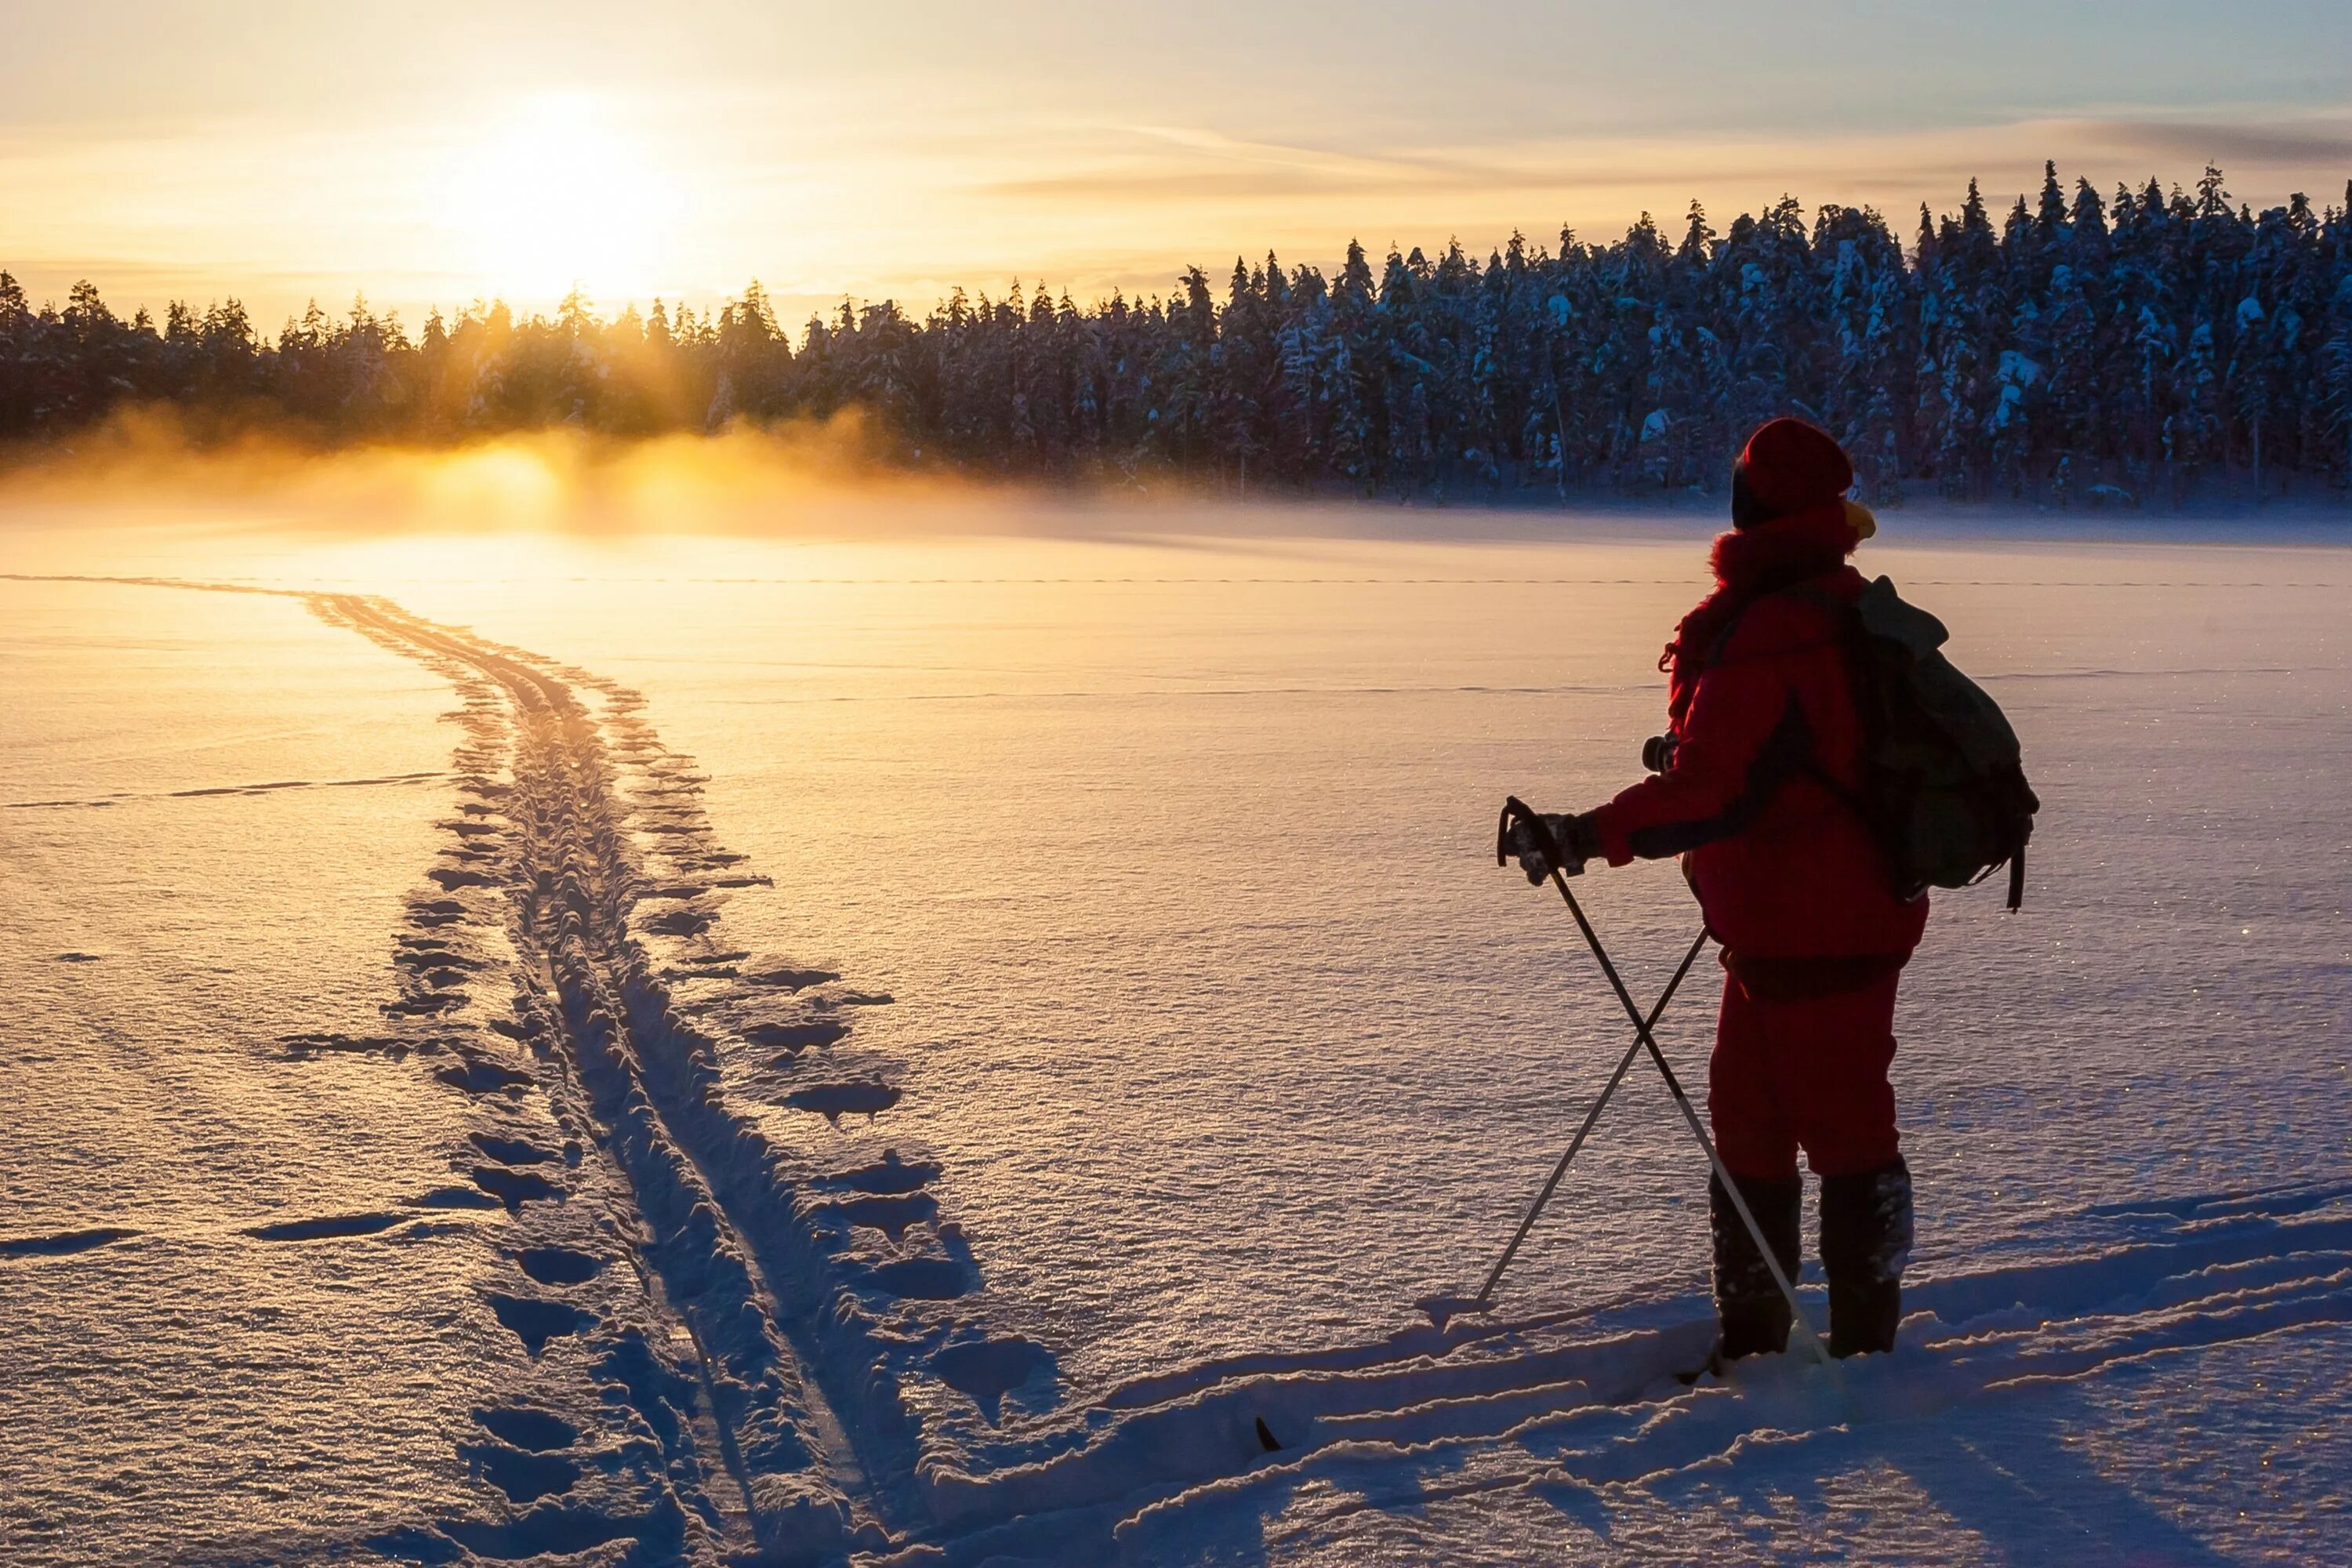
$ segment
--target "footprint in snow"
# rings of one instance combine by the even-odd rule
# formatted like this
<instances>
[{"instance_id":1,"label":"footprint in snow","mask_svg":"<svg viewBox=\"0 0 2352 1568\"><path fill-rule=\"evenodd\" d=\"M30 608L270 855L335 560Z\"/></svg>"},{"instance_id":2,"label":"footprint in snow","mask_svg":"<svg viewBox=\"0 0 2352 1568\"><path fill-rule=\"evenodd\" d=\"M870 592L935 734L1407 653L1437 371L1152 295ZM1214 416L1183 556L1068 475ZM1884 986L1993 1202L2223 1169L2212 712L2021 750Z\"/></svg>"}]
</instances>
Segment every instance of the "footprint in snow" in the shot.
<instances>
[{"instance_id":1,"label":"footprint in snow","mask_svg":"<svg viewBox=\"0 0 2352 1568\"><path fill-rule=\"evenodd\" d=\"M844 1200L813 1205L808 1214L813 1220L837 1219L847 1225L879 1229L896 1245L912 1225L935 1220L938 1215L937 1200L928 1194L889 1195L866 1194Z\"/></svg>"},{"instance_id":2,"label":"footprint in snow","mask_svg":"<svg viewBox=\"0 0 2352 1568\"><path fill-rule=\"evenodd\" d=\"M644 929L651 934L685 938L699 935L716 922L718 916L708 911L682 908L653 916L644 921Z\"/></svg>"},{"instance_id":3,"label":"footprint in snow","mask_svg":"<svg viewBox=\"0 0 2352 1568\"><path fill-rule=\"evenodd\" d=\"M276 1242L309 1241L376 1235L403 1222L404 1216L395 1213L376 1212L364 1214L312 1217L248 1227L243 1234L257 1239Z\"/></svg>"},{"instance_id":4,"label":"footprint in snow","mask_svg":"<svg viewBox=\"0 0 2352 1568\"><path fill-rule=\"evenodd\" d=\"M840 980L841 975L835 972L821 969L792 967L788 965L742 976L744 984L796 992L818 984Z\"/></svg>"},{"instance_id":5,"label":"footprint in snow","mask_svg":"<svg viewBox=\"0 0 2352 1568\"><path fill-rule=\"evenodd\" d=\"M579 1429L572 1423L551 1414L525 1406L478 1408L473 1414L478 1423L496 1436L515 1447L537 1452L570 1447L578 1438Z\"/></svg>"},{"instance_id":6,"label":"footprint in snow","mask_svg":"<svg viewBox=\"0 0 2352 1568\"><path fill-rule=\"evenodd\" d=\"M902 1096L898 1089L877 1082L820 1084L787 1095L785 1103L793 1108L820 1113L837 1125L840 1116L856 1112L870 1118L895 1106Z\"/></svg>"},{"instance_id":7,"label":"footprint in snow","mask_svg":"<svg viewBox=\"0 0 2352 1568\"><path fill-rule=\"evenodd\" d=\"M520 1338L529 1354L536 1360L551 1339L578 1333L600 1321L595 1315L566 1303L490 1292L486 1297L499 1322Z\"/></svg>"},{"instance_id":8,"label":"footprint in snow","mask_svg":"<svg viewBox=\"0 0 2352 1568\"><path fill-rule=\"evenodd\" d=\"M901 1194L913 1192L940 1176L942 1166L927 1161L909 1163L902 1160L895 1149L886 1149L877 1163L817 1178L817 1184L827 1188L873 1194Z\"/></svg>"},{"instance_id":9,"label":"footprint in snow","mask_svg":"<svg viewBox=\"0 0 2352 1568\"><path fill-rule=\"evenodd\" d=\"M881 1264L866 1270L863 1282L888 1295L906 1300L947 1300L968 1294L976 1285L968 1268L955 1259L937 1257L915 1257Z\"/></svg>"},{"instance_id":10,"label":"footprint in snow","mask_svg":"<svg viewBox=\"0 0 2352 1568\"><path fill-rule=\"evenodd\" d=\"M537 1200L564 1201L565 1194L562 1189L534 1173L499 1165L474 1167L469 1173L476 1185L497 1198L512 1213L519 1213L524 1202Z\"/></svg>"},{"instance_id":11,"label":"footprint in snow","mask_svg":"<svg viewBox=\"0 0 2352 1568\"><path fill-rule=\"evenodd\" d=\"M556 1156L524 1141L503 1138L485 1132L477 1131L469 1135L469 1141L487 1156L508 1165L535 1164L549 1162Z\"/></svg>"},{"instance_id":12,"label":"footprint in snow","mask_svg":"<svg viewBox=\"0 0 2352 1568\"><path fill-rule=\"evenodd\" d=\"M480 1095L495 1092L533 1081L530 1076L478 1058L468 1058L460 1065L439 1069L435 1075L438 1080L471 1094Z\"/></svg>"},{"instance_id":13,"label":"footprint in snow","mask_svg":"<svg viewBox=\"0 0 2352 1568\"><path fill-rule=\"evenodd\" d=\"M467 1005L467 997L444 994L408 995L399 1002L385 1004L380 1008L388 1017L415 1017L436 1016L455 1011Z\"/></svg>"},{"instance_id":14,"label":"footprint in snow","mask_svg":"<svg viewBox=\"0 0 2352 1568\"><path fill-rule=\"evenodd\" d=\"M451 1185L433 1189L416 1197L405 1200L408 1206L415 1208L487 1210L502 1206L500 1199L475 1187Z\"/></svg>"},{"instance_id":15,"label":"footprint in snow","mask_svg":"<svg viewBox=\"0 0 2352 1568\"><path fill-rule=\"evenodd\" d=\"M1021 1337L971 1342L946 1346L932 1358L931 1367L943 1381L973 1399L991 1426L998 1423L1003 1395L1023 1386L1042 1371L1050 1373L1057 1367L1055 1356L1042 1345Z\"/></svg>"},{"instance_id":16,"label":"footprint in snow","mask_svg":"<svg viewBox=\"0 0 2352 1568\"><path fill-rule=\"evenodd\" d=\"M540 1498L569 1492L580 1479L580 1468L573 1460L556 1455L527 1452L494 1444L471 1443L458 1445L458 1453L480 1475L515 1503L529 1503Z\"/></svg>"},{"instance_id":17,"label":"footprint in snow","mask_svg":"<svg viewBox=\"0 0 2352 1568\"><path fill-rule=\"evenodd\" d=\"M606 1266L606 1260L568 1247L551 1246L524 1249L517 1255L517 1261L523 1272L538 1283L553 1286L573 1285L584 1282L597 1274Z\"/></svg>"},{"instance_id":18,"label":"footprint in snow","mask_svg":"<svg viewBox=\"0 0 2352 1568\"><path fill-rule=\"evenodd\" d=\"M17 1237L0 1237L0 1258L67 1256L96 1248L139 1235L137 1230L117 1227L101 1227L49 1235Z\"/></svg>"}]
</instances>

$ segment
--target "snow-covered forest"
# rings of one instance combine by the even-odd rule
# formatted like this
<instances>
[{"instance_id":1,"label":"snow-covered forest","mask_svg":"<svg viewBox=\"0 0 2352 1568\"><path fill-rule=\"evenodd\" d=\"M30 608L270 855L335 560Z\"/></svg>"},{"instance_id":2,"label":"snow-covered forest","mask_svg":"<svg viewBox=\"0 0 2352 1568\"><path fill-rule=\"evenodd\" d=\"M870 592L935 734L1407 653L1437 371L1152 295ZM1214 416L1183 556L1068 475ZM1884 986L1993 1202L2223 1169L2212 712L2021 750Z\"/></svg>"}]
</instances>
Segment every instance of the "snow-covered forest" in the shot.
<instances>
[{"instance_id":1,"label":"snow-covered forest","mask_svg":"<svg viewBox=\"0 0 2352 1568\"><path fill-rule=\"evenodd\" d=\"M360 300L341 319L316 307L268 340L236 301L120 318L86 282L61 307L37 306L0 272L0 439L39 443L140 404L175 405L199 434L264 428L315 441L442 440L569 423L623 436L863 412L898 458L984 473L1117 481L1171 475L1214 486L1467 498L1496 492L1717 486L1742 432L1781 411L1816 417L1854 452L1870 497L2025 498L2059 505L2171 505L2203 489L2257 495L2352 488L2352 216L2302 196L2256 215L2209 167L2193 190L2064 188L2052 165L2040 192L1997 219L1972 185L1958 215L1921 214L1909 246L1875 210L1781 203L1717 233L1695 203L1679 237L1645 218L1617 243L1591 246L1563 229L1556 251L1517 237L1482 261L1455 245L1372 258L1355 243L1336 272L1237 260L1224 283L1190 268L1168 297L1080 304L1041 285L974 297L960 290L919 320L893 301L844 305L791 338L759 285L709 312L656 302L605 320L576 294L548 318L482 303L410 330Z\"/></svg>"}]
</instances>

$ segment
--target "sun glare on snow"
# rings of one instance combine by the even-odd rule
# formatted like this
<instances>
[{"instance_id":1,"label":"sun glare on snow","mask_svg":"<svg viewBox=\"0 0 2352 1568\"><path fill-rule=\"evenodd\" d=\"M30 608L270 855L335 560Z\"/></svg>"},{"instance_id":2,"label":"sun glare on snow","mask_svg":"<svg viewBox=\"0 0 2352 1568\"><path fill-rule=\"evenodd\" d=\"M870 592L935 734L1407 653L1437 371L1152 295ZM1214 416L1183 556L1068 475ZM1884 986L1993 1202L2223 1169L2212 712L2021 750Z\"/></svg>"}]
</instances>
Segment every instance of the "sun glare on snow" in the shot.
<instances>
[{"instance_id":1,"label":"sun glare on snow","mask_svg":"<svg viewBox=\"0 0 2352 1568\"><path fill-rule=\"evenodd\" d=\"M452 215L484 293L527 299L557 297L576 285L593 296L624 297L644 287L656 255L665 205L664 188L644 148L616 129L610 108L585 95L550 95L527 100L459 152Z\"/></svg>"}]
</instances>

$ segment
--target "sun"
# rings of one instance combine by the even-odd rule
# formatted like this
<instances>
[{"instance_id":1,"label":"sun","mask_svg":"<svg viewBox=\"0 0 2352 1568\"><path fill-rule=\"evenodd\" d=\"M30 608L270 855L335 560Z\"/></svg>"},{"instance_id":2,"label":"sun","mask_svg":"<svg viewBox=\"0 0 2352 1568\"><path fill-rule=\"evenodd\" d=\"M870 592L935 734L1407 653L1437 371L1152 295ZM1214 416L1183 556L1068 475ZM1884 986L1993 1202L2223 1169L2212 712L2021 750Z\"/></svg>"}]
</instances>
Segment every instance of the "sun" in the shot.
<instances>
[{"instance_id":1,"label":"sun","mask_svg":"<svg viewBox=\"0 0 2352 1568\"><path fill-rule=\"evenodd\" d=\"M647 287L659 253L666 203L646 147L619 129L612 107L587 95L559 94L527 99L460 147L448 218L467 259L462 269L477 278L483 292L517 300L551 301L576 286L593 297L627 298Z\"/></svg>"}]
</instances>

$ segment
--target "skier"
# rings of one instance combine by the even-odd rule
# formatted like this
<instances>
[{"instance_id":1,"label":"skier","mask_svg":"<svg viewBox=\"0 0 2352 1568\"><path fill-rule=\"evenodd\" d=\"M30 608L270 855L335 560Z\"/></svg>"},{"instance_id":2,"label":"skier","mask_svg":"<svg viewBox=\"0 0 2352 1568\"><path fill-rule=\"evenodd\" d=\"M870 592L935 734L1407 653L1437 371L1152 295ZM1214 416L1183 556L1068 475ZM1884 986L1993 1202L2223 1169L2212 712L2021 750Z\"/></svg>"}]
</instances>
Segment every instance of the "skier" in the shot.
<instances>
[{"instance_id":1,"label":"skier","mask_svg":"<svg viewBox=\"0 0 2352 1568\"><path fill-rule=\"evenodd\" d=\"M1925 931L1927 898L1898 899L1874 836L1853 805L1863 741L1837 618L1865 585L1846 558L1876 530L1868 510L1846 499L1853 469L1834 438L1809 424L1782 417L1754 433L1733 468L1732 529L1713 542L1714 591L1681 621L1659 664L1669 672L1669 731L1644 752L1654 773L1591 812L1543 817L1571 874L1585 861L1680 857L1727 971L1709 1075L1709 1116L1720 1154L1790 1279L1801 1254L1800 1150L1822 1182L1820 1250L1829 1284L1831 1351L1839 1356L1893 1349L1913 1224L1910 1175L1900 1153L1889 1068L1895 1047L1892 1026L1899 973ZM1718 1179L1709 1178L1718 1362L1786 1349L1792 1314ZM1549 860L1523 825L1509 846L1533 881L1549 874Z\"/></svg>"}]
</instances>

